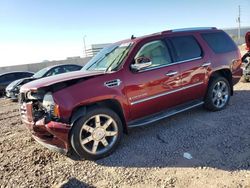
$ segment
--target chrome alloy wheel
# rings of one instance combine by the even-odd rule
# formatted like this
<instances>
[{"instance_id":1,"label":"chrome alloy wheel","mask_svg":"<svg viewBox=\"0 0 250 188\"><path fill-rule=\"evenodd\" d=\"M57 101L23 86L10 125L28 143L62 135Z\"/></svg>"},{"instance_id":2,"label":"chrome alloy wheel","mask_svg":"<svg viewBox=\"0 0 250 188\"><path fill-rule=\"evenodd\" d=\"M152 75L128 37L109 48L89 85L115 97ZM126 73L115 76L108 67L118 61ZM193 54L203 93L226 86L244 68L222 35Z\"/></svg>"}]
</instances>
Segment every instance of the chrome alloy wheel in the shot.
<instances>
[{"instance_id":1,"label":"chrome alloy wheel","mask_svg":"<svg viewBox=\"0 0 250 188\"><path fill-rule=\"evenodd\" d=\"M104 153L112 147L115 143L117 139L118 135L118 128L117 124L112 117L103 114L99 114L89 118L84 124L81 129L80 134L80 141L81 145L85 151L91 154L98 155Z\"/></svg>"},{"instance_id":2,"label":"chrome alloy wheel","mask_svg":"<svg viewBox=\"0 0 250 188\"><path fill-rule=\"evenodd\" d=\"M217 108L221 108L224 107L228 100L229 96L229 89L227 85L224 81L220 81L216 83L214 87L212 93L213 91L213 95L212 99L213 103Z\"/></svg>"}]
</instances>

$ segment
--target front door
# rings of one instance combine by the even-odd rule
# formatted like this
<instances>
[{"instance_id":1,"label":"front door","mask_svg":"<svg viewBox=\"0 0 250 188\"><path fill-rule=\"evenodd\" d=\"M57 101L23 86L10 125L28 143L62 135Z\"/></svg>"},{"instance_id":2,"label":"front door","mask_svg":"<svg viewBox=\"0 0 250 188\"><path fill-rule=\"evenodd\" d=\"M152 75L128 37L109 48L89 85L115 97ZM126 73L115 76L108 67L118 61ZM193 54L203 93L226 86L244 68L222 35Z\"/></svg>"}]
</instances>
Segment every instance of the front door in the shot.
<instances>
[{"instance_id":1,"label":"front door","mask_svg":"<svg viewBox=\"0 0 250 188\"><path fill-rule=\"evenodd\" d=\"M152 64L148 67L142 70L136 72L130 71L129 74L126 74L126 85L125 90L129 103L130 110L131 116L131 120L137 119L155 113L162 111L162 110L179 104L180 92L178 92L181 83L180 76L180 68L178 64L174 64L167 47L165 41L160 40L156 40L144 44L135 57L135 59L139 57L145 57L150 59Z\"/></svg>"}]
</instances>

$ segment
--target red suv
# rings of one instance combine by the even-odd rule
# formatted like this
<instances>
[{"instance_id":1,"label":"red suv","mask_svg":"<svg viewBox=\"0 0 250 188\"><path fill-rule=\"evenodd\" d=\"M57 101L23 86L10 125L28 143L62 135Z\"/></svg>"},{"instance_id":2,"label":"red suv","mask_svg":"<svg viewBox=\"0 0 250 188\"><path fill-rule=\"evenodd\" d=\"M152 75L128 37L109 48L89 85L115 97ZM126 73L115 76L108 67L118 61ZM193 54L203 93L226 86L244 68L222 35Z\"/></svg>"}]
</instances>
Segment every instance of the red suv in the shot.
<instances>
[{"instance_id":1,"label":"red suv","mask_svg":"<svg viewBox=\"0 0 250 188\"><path fill-rule=\"evenodd\" d=\"M241 55L236 45L226 33L215 28L193 28L165 31L150 35L117 42L101 51L80 71L50 77L31 82L22 87L20 97L22 121L28 126L36 140L46 146L63 152L74 151L81 157L88 159L98 159L108 155L114 151L122 137L123 133L127 133L129 128L146 125L159 120L201 105L212 111L217 111L225 108L233 92L233 85L238 82L242 75L241 62Z\"/></svg>"}]
</instances>

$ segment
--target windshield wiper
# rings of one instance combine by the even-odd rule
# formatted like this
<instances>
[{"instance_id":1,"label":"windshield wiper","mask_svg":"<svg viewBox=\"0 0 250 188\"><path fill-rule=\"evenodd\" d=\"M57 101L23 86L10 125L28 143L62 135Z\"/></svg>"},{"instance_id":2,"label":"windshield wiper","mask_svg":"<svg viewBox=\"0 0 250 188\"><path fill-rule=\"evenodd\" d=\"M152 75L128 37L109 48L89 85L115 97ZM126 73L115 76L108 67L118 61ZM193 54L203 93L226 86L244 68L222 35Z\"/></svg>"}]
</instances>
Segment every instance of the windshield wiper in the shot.
<instances>
[{"instance_id":1,"label":"windshield wiper","mask_svg":"<svg viewBox=\"0 0 250 188\"><path fill-rule=\"evenodd\" d=\"M119 64L125 53L127 50L127 54L128 53L127 49L132 45L132 43L128 45L121 54L121 55L116 64L117 66ZM112 67L116 60L119 56L117 56L108 67L105 71L106 72L108 72L111 67Z\"/></svg>"}]
</instances>

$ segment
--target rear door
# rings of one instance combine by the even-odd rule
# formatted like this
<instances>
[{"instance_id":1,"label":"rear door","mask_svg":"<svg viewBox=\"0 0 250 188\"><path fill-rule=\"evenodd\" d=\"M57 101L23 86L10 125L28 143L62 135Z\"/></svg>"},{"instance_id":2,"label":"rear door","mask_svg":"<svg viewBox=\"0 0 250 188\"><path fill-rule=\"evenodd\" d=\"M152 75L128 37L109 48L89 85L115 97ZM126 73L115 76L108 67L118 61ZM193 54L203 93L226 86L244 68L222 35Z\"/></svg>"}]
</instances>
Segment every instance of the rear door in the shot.
<instances>
[{"instance_id":1,"label":"rear door","mask_svg":"<svg viewBox=\"0 0 250 188\"><path fill-rule=\"evenodd\" d=\"M12 82L18 79L18 73L8 73L10 74L6 75L6 86L10 84Z\"/></svg>"},{"instance_id":2,"label":"rear door","mask_svg":"<svg viewBox=\"0 0 250 188\"><path fill-rule=\"evenodd\" d=\"M176 36L168 38L167 40L172 47L174 51L175 61L180 66L181 88L182 97L180 99L182 103L191 101L197 99L203 99L206 92L206 76L207 70L211 63L210 63L208 54L204 53L197 39L194 35L185 35L181 36Z\"/></svg>"},{"instance_id":3,"label":"rear door","mask_svg":"<svg viewBox=\"0 0 250 188\"><path fill-rule=\"evenodd\" d=\"M7 73L9 74L2 75L0 81L1 79L0 88L2 90L4 90L6 87L8 85L13 81L15 80L15 73Z\"/></svg>"}]
</instances>

